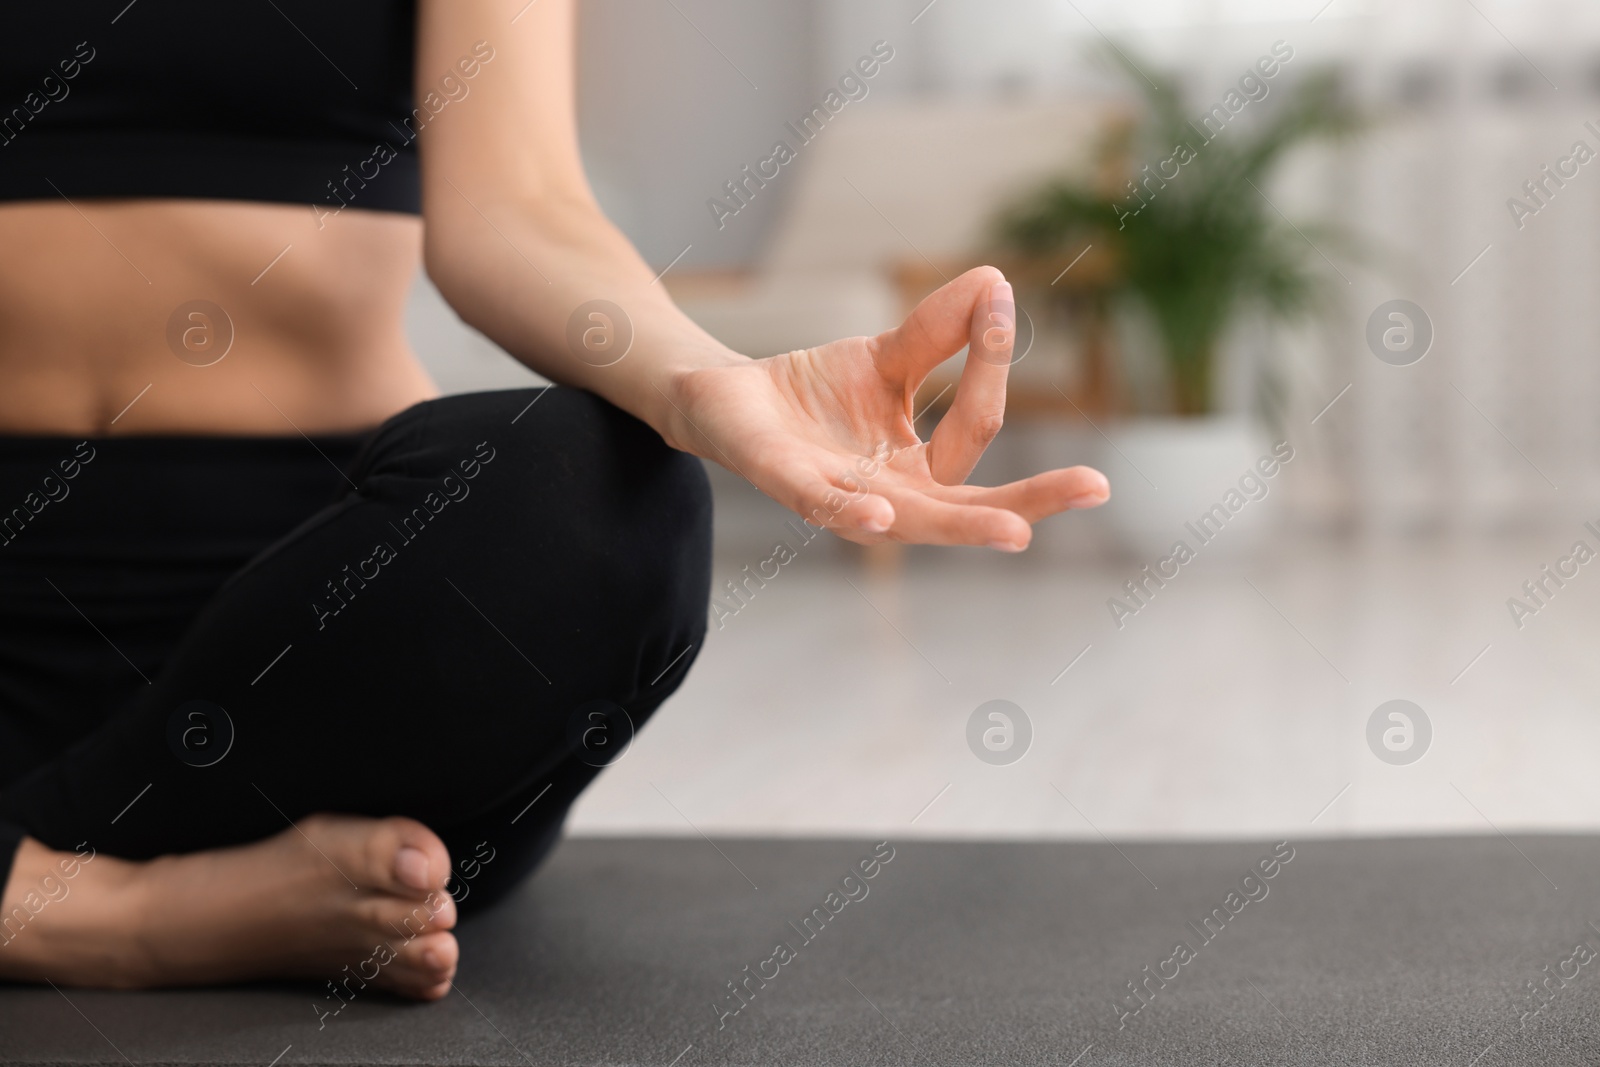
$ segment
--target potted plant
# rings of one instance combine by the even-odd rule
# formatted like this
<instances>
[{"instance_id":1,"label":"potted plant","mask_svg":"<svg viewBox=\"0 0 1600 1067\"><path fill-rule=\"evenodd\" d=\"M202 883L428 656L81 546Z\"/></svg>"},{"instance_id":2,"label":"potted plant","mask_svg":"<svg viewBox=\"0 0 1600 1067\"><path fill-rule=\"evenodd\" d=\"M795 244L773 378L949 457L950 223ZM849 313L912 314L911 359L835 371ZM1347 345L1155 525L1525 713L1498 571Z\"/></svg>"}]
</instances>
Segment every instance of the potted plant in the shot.
<instances>
[{"instance_id":1,"label":"potted plant","mask_svg":"<svg viewBox=\"0 0 1600 1067\"><path fill-rule=\"evenodd\" d=\"M1116 123L1100 145L1099 181L1056 178L1003 210L997 228L1004 245L1031 257L1069 259L1069 254L1096 245L1110 263L1105 300L1118 320L1143 324L1142 335L1122 328L1117 348L1124 386L1141 359L1162 369L1155 388L1119 390L1121 414L1145 416L1114 427L1107 465L1124 471L1119 490L1133 548L1141 552L1171 546L1174 519L1222 487L1209 484L1219 477L1231 481L1254 460L1266 436L1258 419L1217 413L1216 385L1224 341L1244 322L1291 324L1326 306L1329 279L1343 287L1325 253L1351 248L1347 236L1331 224L1289 222L1266 197L1270 177L1289 151L1316 139L1347 134L1359 124L1330 71L1314 72L1292 87L1258 78L1251 84L1269 87L1249 103L1255 113L1240 115L1218 129L1188 117L1212 114L1184 100L1172 76L1146 75L1118 52L1118 62L1143 93L1139 116ZM1257 393L1259 400L1274 392L1269 365Z\"/></svg>"}]
</instances>

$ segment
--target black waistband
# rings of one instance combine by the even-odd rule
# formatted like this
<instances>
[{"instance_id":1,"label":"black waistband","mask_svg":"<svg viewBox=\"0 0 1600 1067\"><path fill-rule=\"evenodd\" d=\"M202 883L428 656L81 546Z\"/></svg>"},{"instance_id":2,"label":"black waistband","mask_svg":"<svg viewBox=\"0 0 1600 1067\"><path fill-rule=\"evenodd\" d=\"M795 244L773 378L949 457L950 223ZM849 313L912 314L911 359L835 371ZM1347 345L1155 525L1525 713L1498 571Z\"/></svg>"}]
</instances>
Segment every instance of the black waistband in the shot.
<instances>
[{"instance_id":1,"label":"black waistband","mask_svg":"<svg viewBox=\"0 0 1600 1067\"><path fill-rule=\"evenodd\" d=\"M314 436L216 436L170 435L91 437L56 435L0 435L0 563L69 563L111 559L120 563L206 558L229 560L252 553L349 489L347 479L372 431Z\"/></svg>"}]
</instances>

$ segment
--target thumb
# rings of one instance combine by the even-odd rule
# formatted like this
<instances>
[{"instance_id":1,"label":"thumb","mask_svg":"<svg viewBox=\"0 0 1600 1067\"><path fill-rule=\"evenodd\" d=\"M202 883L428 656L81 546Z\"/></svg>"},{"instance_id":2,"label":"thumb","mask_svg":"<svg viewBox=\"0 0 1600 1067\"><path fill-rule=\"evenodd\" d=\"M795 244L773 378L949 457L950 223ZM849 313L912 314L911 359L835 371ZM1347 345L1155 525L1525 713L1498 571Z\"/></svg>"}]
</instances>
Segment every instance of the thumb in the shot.
<instances>
[{"instance_id":1,"label":"thumb","mask_svg":"<svg viewBox=\"0 0 1600 1067\"><path fill-rule=\"evenodd\" d=\"M877 337L875 362L880 373L891 380L919 383L936 367L968 344L974 312L999 282L1005 282L1004 273L992 266L981 266L967 271L923 299L900 326Z\"/></svg>"}]
</instances>

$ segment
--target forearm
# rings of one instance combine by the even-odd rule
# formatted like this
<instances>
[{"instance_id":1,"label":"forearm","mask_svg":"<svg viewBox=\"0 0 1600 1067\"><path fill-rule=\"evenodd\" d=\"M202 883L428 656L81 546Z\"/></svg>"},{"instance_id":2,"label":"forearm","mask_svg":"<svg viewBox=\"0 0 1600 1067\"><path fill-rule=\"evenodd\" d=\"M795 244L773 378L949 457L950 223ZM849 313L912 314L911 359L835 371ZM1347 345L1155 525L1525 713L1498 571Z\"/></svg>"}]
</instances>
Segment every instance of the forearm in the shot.
<instances>
[{"instance_id":1,"label":"forearm","mask_svg":"<svg viewBox=\"0 0 1600 1067\"><path fill-rule=\"evenodd\" d=\"M430 276L460 317L531 368L554 381L593 391L654 427L671 445L694 452L696 435L674 398L683 375L696 369L747 361L709 336L677 308L651 270L617 228L588 200L467 201L463 194L447 187L444 195L455 200L430 207L427 263ZM579 318L575 329L572 323L582 304L604 299L622 310L620 320ZM631 343L620 359L620 342L631 330Z\"/></svg>"}]
</instances>

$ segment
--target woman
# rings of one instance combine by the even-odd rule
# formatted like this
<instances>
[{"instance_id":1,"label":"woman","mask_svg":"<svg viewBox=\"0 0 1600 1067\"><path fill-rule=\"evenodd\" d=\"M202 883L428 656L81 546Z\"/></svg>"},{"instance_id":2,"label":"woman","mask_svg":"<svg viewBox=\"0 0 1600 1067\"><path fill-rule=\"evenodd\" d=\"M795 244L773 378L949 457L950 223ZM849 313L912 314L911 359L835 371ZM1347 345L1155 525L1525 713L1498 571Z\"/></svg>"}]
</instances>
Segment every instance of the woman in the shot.
<instances>
[{"instance_id":1,"label":"woman","mask_svg":"<svg viewBox=\"0 0 1600 1067\"><path fill-rule=\"evenodd\" d=\"M0 174L0 863L0 979L124 987L335 974L357 965L364 980L412 998L443 997L456 969L455 909L493 900L543 858L576 794L682 679L704 639L709 578L709 494L697 456L726 465L786 506L848 539L1025 548L1034 520L1107 498L1103 476L1075 467L989 490L961 485L1000 425L1012 333L1010 288L992 267L970 271L925 300L898 330L756 361L725 349L676 310L646 264L599 211L580 166L573 115L573 0L278 0L262 5L91 0L11 12L1 62ZM403 336L401 310L419 259L459 316L561 387L440 398ZM974 344L953 407L925 445L909 423L916 384L971 339Z\"/></svg>"}]
</instances>

